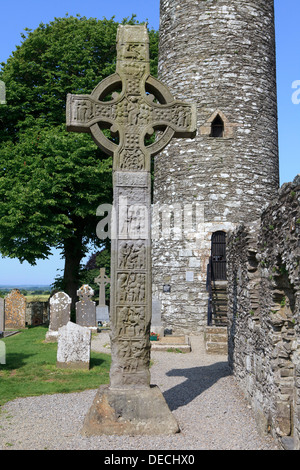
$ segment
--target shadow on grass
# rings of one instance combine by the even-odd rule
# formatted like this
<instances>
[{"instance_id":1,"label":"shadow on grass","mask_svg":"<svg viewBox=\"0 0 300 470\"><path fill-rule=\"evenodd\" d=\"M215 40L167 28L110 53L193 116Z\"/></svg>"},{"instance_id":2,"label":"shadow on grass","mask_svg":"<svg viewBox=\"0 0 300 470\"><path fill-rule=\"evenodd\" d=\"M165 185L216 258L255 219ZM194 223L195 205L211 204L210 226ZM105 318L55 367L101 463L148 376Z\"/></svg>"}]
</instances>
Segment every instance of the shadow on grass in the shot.
<instances>
[{"instance_id":1,"label":"shadow on grass","mask_svg":"<svg viewBox=\"0 0 300 470\"><path fill-rule=\"evenodd\" d=\"M3 371L7 370L15 370L24 367L27 363L27 359L32 356L30 354L18 353L7 353L6 356L6 363L0 365L0 371L3 370Z\"/></svg>"},{"instance_id":2,"label":"shadow on grass","mask_svg":"<svg viewBox=\"0 0 300 470\"><path fill-rule=\"evenodd\" d=\"M110 357L106 358L100 357L91 357L90 360L90 369L101 366L106 365L109 370L110 367Z\"/></svg>"}]
</instances>

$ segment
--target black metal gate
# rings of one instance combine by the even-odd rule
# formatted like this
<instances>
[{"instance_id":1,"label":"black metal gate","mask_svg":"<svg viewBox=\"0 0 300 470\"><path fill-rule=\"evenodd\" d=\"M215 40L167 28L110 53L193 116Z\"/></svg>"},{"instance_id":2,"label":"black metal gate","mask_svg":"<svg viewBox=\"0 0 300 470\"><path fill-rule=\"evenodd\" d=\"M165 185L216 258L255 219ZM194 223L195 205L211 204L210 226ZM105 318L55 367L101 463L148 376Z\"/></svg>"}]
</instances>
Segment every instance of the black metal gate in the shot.
<instances>
[{"instance_id":1,"label":"black metal gate","mask_svg":"<svg viewBox=\"0 0 300 470\"><path fill-rule=\"evenodd\" d=\"M211 252L212 272L211 271L212 281L225 280L227 279L226 274L226 233L222 231L218 231L212 234Z\"/></svg>"}]
</instances>

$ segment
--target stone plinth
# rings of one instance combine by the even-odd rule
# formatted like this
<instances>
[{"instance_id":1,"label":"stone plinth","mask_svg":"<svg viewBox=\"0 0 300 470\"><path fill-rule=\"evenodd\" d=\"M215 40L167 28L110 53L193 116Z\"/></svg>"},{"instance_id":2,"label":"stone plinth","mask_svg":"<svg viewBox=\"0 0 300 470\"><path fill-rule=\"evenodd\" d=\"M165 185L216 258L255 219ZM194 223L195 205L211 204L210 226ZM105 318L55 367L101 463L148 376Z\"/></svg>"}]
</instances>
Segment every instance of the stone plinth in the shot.
<instances>
[{"instance_id":1,"label":"stone plinth","mask_svg":"<svg viewBox=\"0 0 300 470\"><path fill-rule=\"evenodd\" d=\"M108 387L104 386L99 388L90 411L86 417L82 433L88 435L146 435L173 434L180 431L176 420L173 416L161 392L157 386L151 386L150 388L125 390L113 390Z\"/></svg>"},{"instance_id":2,"label":"stone plinth","mask_svg":"<svg viewBox=\"0 0 300 470\"><path fill-rule=\"evenodd\" d=\"M107 323L110 321L109 318L109 311L108 306L104 305L105 306L99 306L99 304L96 308L96 321L98 325L98 322Z\"/></svg>"},{"instance_id":3,"label":"stone plinth","mask_svg":"<svg viewBox=\"0 0 300 470\"><path fill-rule=\"evenodd\" d=\"M188 353L191 352L191 346L189 338L187 335L183 335L177 336L168 335L160 338L158 341L151 341L151 349L158 351L176 351L184 353Z\"/></svg>"}]
</instances>

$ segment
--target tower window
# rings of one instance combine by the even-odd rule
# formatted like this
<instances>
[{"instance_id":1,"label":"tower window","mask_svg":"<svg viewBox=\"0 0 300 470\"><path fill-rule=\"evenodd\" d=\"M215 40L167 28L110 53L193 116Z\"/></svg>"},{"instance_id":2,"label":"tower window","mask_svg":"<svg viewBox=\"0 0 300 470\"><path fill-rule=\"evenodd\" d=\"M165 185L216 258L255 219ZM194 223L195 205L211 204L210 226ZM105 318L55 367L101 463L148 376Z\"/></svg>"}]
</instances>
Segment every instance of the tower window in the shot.
<instances>
[{"instance_id":1,"label":"tower window","mask_svg":"<svg viewBox=\"0 0 300 470\"><path fill-rule=\"evenodd\" d=\"M211 127L211 137L223 137L224 135L224 123L219 114L218 114L213 121Z\"/></svg>"}]
</instances>

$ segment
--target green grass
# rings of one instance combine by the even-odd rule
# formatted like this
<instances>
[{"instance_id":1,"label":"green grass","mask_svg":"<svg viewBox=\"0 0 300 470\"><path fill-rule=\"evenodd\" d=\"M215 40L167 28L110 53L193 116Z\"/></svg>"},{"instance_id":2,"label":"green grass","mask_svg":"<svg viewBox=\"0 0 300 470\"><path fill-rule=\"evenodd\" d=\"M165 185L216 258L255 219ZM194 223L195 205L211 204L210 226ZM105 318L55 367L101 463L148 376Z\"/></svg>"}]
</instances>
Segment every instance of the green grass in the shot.
<instances>
[{"instance_id":1,"label":"green grass","mask_svg":"<svg viewBox=\"0 0 300 470\"><path fill-rule=\"evenodd\" d=\"M78 392L83 390L97 388L102 384L109 384L110 355L91 351L90 370L72 370L60 369L56 367L57 343L44 343L47 327L41 326L23 330L18 334L0 340L5 343L6 351L6 364L0 364L0 406L6 402L20 397L35 396L45 394Z\"/></svg>"},{"instance_id":2,"label":"green grass","mask_svg":"<svg viewBox=\"0 0 300 470\"><path fill-rule=\"evenodd\" d=\"M32 302L36 301L45 302L49 300L50 296L51 295L46 294L34 295L28 294L30 295L26 295L26 301L28 302Z\"/></svg>"}]
</instances>

